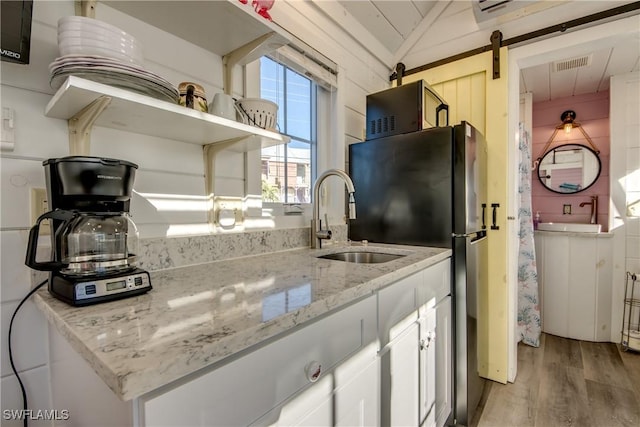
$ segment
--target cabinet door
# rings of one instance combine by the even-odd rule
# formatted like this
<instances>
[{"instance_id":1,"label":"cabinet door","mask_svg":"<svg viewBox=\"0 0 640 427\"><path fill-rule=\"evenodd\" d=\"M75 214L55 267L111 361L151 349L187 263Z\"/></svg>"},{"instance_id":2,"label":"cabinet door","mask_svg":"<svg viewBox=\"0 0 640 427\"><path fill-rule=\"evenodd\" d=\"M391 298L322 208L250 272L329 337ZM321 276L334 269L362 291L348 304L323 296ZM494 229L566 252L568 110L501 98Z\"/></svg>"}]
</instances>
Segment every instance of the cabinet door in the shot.
<instances>
[{"instance_id":1,"label":"cabinet door","mask_svg":"<svg viewBox=\"0 0 640 427\"><path fill-rule=\"evenodd\" d=\"M420 377L419 359L420 351L419 347L420 333L419 325L416 318L404 328L398 331L392 329L392 340L389 344L388 360L389 366L389 385L386 390L388 397L383 392L383 398L388 402L388 418L390 426L418 426L420 409L419 397Z\"/></svg>"},{"instance_id":2,"label":"cabinet door","mask_svg":"<svg viewBox=\"0 0 640 427\"><path fill-rule=\"evenodd\" d=\"M561 235L557 236L545 235L543 242L543 261L544 268L538 267L542 277L541 283L542 289L542 312L543 332L563 337L591 341L595 340L596 328L596 318L595 314L598 301L596 299L598 274L603 265L597 265L597 240L592 237L585 237Z\"/></svg>"},{"instance_id":3,"label":"cabinet door","mask_svg":"<svg viewBox=\"0 0 640 427\"><path fill-rule=\"evenodd\" d=\"M452 319L452 310L451 297L446 297L436 305L436 344L435 348L436 356L435 364L436 380L435 412L436 426L440 427L444 426L452 411L452 400L453 396L452 385L453 380L452 375L452 362L453 358L452 349L452 330L453 326Z\"/></svg>"},{"instance_id":4,"label":"cabinet door","mask_svg":"<svg viewBox=\"0 0 640 427\"><path fill-rule=\"evenodd\" d=\"M350 427L361 426L380 426L379 417L380 412L379 403L379 389L380 367L377 352L377 345L372 345L337 368L334 375L336 386L334 397L335 406L334 410L336 426Z\"/></svg>"},{"instance_id":5,"label":"cabinet door","mask_svg":"<svg viewBox=\"0 0 640 427\"><path fill-rule=\"evenodd\" d=\"M326 376L296 396L280 406L275 408L251 425L256 426L281 427L306 426L312 427L317 426L332 426L332 413L333 409L332 400L332 381L330 376Z\"/></svg>"},{"instance_id":6,"label":"cabinet door","mask_svg":"<svg viewBox=\"0 0 640 427\"><path fill-rule=\"evenodd\" d=\"M542 322L543 320L543 331L555 335L566 337L568 336L568 325L567 312L569 304L569 293L568 284L570 279L568 266L570 261L569 256L569 241L567 236L560 235L558 236L545 236L544 253L544 262L543 279L544 285Z\"/></svg>"},{"instance_id":7,"label":"cabinet door","mask_svg":"<svg viewBox=\"0 0 640 427\"><path fill-rule=\"evenodd\" d=\"M420 408L419 418L421 426L433 426L436 424L427 424L427 418L433 410L435 401L436 385L436 322L435 299L419 308L420 341L419 343L420 353L419 357L420 361L420 394L419 398ZM430 420L436 420L432 416Z\"/></svg>"},{"instance_id":8,"label":"cabinet door","mask_svg":"<svg viewBox=\"0 0 640 427\"><path fill-rule=\"evenodd\" d=\"M566 267L569 272L569 280L567 284L568 303L564 313L567 317L567 338L591 341L595 340L596 278L598 273L596 264L597 256L596 240L592 237L579 237L571 236L569 240L569 260Z\"/></svg>"}]
</instances>

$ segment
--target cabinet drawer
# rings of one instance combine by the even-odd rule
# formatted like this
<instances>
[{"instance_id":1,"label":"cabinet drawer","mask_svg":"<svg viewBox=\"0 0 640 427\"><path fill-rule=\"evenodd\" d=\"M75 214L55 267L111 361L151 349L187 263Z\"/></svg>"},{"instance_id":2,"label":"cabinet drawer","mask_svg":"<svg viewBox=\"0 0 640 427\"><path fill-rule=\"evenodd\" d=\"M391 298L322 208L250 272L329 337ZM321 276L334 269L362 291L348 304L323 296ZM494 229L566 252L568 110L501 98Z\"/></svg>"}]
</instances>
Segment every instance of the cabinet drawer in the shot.
<instances>
[{"instance_id":1,"label":"cabinet drawer","mask_svg":"<svg viewBox=\"0 0 640 427\"><path fill-rule=\"evenodd\" d=\"M417 290L422 285L424 276L424 270L400 280L385 288L381 289L378 293L378 326L382 346L390 341L390 331L392 327L400 322L408 316L418 308L417 299Z\"/></svg>"},{"instance_id":2,"label":"cabinet drawer","mask_svg":"<svg viewBox=\"0 0 640 427\"><path fill-rule=\"evenodd\" d=\"M421 305L434 298L437 303L447 296L451 294L451 264L450 259L446 259L424 270L424 285L418 289L418 305Z\"/></svg>"},{"instance_id":3,"label":"cabinet drawer","mask_svg":"<svg viewBox=\"0 0 640 427\"><path fill-rule=\"evenodd\" d=\"M274 409L252 424L252 426L290 427L295 426L334 426L338 427L367 426L380 426L378 405L379 399L379 361L377 355L377 347L374 342L354 355L331 371L331 375L326 375L319 380Z\"/></svg>"},{"instance_id":4,"label":"cabinet drawer","mask_svg":"<svg viewBox=\"0 0 640 427\"><path fill-rule=\"evenodd\" d=\"M212 426L246 426L286 400L310 383L304 370L310 362L320 363L322 373L326 372L376 339L375 319L376 307L375 297L370 297L303 328L221 367L164 393L144 399L142 404L144 424L148 426L171 425Z\"/></svg>"}]
</instances>

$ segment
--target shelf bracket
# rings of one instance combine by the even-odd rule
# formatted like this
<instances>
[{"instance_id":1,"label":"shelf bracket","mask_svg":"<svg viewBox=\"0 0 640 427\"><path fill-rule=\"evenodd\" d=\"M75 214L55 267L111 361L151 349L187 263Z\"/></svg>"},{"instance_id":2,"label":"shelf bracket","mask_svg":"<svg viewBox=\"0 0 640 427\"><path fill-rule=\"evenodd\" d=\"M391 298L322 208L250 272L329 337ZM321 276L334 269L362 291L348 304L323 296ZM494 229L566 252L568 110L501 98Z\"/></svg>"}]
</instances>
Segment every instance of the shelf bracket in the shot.
<instances>
[{"instance_id":1,"label":"shelf bracket","mask_svg":"<svg viewBox=\"0 0 640 427\"><path fill-rule=\"evenodd\" d=\"M215 224L214 198L215 194L215 163L217 154L221 151L230 147L247 137L239 137L237 138L233 138L223 142L216 142L215 144L203 145L203 154L205 178L205 194L208 199L207 203L208 205L207 214L208 222L211 226Z\"/></svg>"},{"instance_id":2,"label":"shelf bracket","mask_svg":"<svg viewBox=\"0 0 640 427\"><path fill-rule=\"evenodd\" d=\"M236 65L244 65L257 59L264 55L281 47L289 42L286 38L275 32L269 32L223 56L223 84L225 94L233 95L233 70Z\"/></svg>"},{"instance_id":3,"label":"shelf bracket","mask_svg":"<svg viewBox=\"0 0 640 427\"><path fill-rule=\"evenodd\" d=\"M75 8L75 12L76 16L81 16L91 18L95 18L95 8L98 0L75 0L74 2Z\"/></svg>"},{"instance_id":4,"label":"shelf bracket","mask_svg":"<svg viewBox=\"0 0 640 427\"><path fill-rule=\"evenodd\" d=\"M91 132L94 122L111 102L111 97L105 96L101 96L81 110L68 120L69 140L69 150L71 155L90 155L90 140Z\"/></svg>"}]
</instances>

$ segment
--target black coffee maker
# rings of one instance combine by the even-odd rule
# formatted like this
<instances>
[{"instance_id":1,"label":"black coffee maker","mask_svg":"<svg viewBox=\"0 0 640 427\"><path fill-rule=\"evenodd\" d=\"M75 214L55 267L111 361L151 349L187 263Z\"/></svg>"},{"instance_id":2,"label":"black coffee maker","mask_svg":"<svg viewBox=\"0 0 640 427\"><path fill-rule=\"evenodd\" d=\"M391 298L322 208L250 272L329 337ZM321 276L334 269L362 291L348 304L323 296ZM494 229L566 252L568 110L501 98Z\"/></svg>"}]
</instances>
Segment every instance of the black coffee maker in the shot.
<instances>
[{"instance_id":1,"label":"black coffee maker","mask_svg":"<svg viewBox=\"0 0 640 427\"><path fill-rule=\"evenodd\" d=\"M82 156L71 156L43 161L50 211L40 216L30 231L25 264L31 268L43 271L50 271L48 289L53 296L74 306L94 304L141 294L152 289L148 272L136 267L138 236L137 230L129 214L130 199L137 165L122 160ZM41 263L35 259L41 222L48 219L51 225L52 260Z\"/></svg>"}]
</instances>

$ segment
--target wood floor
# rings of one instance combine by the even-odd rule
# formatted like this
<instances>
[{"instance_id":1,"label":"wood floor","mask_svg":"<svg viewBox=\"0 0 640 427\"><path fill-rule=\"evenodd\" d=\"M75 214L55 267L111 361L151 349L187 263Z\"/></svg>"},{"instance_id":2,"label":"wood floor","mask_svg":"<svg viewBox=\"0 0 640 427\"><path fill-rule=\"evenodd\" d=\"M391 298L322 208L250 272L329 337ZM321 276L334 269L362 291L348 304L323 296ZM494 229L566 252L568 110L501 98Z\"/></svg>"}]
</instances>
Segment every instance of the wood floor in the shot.
<instances>
[{"instance_id":1,"label":"wood floor","mask_svg":"<svg viewBox=\"0 0 640 427\"><path fill-rule=\"evenodd\" d=\"M608 343L597 343L574 340L543 334L539 348L518 344L518 373L515 383L506 385L490 382L476 415L471 425L479 427L526 427L543 427L566 426L591 427L640 426L640 353L622 351L619 345Z\"/></svg>"}]
</instances>

